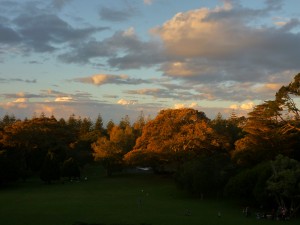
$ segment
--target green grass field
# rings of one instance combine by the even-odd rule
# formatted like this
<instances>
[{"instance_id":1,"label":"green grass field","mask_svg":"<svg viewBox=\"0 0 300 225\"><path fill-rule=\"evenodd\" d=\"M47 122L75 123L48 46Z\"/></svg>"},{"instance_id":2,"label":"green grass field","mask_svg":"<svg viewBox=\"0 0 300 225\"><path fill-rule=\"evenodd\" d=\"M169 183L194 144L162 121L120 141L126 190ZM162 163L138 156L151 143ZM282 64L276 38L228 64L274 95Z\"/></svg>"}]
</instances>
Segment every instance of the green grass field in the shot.
<instances>
[{"instance_id":1,"label":"green grass field","mask_svg":"<svg viewBox=\"0 0 300 225\"><path fill-rule=\"evenodd\" d=\"M299 224L299 220L283 221L258 220L253 217L249 218L245 218L242 214L242 208L227 201L217 200L202 200L189 198L182 192L178 190L172 182L168 179L151 175L122 175L111 178L104 177L100 171L97 173L94 167L89 173L88 181L59 183L50 185L46 185L37 179L28 181L20 184L16 187L0 189L0 225L68 225L83 224L124 225L198 225L220 225L277 224L275 225L288 224L293 225ZM191 212L190 216L184 215L187 209ZM222 214L218 218L218 212Z\"/></svg>"}]
</instances>

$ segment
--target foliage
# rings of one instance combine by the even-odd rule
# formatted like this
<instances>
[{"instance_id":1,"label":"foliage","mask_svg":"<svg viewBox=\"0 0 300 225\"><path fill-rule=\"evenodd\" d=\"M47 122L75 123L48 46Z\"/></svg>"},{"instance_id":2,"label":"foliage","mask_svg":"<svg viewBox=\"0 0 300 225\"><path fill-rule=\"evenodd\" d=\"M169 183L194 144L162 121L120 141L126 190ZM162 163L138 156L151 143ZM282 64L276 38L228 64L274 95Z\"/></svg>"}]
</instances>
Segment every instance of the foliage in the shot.
<instances>
[{"instance_id":1,"label":"foliage","mask_svg":"<svg viewBox=\"0 0 300 225\"><path fill-rule=\"evenodd\" d=\"M268 179L267 184L267 189L275 198L279 206L284 208L293 209L293 213L295 213L299 210L300 206L300 163L296 160L280 155L279 154L273 162L272 160L272 166L273 172L272 176Z\"/></svg>"},{"instance_id":2,"label":"foliage","mask_svg":"<svg viewBox=\"0 0 300 225\"><path fill-rule=\"evenodd\" d=\"M13 148L9 148L7 149L0 149L0 184L6 183L17 180L18 179L24 175L22 170L24 165L24 164L22 156L19 151Z\"/></svg>"},{"instance_id":3,"label":"foliage","mask_svg":"<svg viewBox=\"0 0 300 225\"><path fill-rule=\"evenodd\" d=\"M43 181L49 184L53 181L59 180L61 174L60 173L60 166L58 158L56 157L54 153L48 153L46 156L41 170L40 177Z\"/></svg>"},{"instance_id":4,"label":"foliage","mask_svg":"<svg viewBox=\"0 0 300 225\"><path fill-rule=\"evenodd\" d=\"M70 158L64 161L62 165L61 172L61 176L63 177L67 177L71 179L72 178L79 178L80 176L80 171L79 167L76 162L71 156Z\"/></svg>"},{"instance_id":5,"label":"foliage","mask_svg":"<svg viewBox=\"0 0 300 225\"><path fill-rule=\"evenodd\" d=\"M157 172L170 172L175 173L177 183L182 187L195 195L220 193L227 182L224 192L229 196L255 200L261 204L268 204L277 200L278 205L299 208L299 189L300 131L300 123L299 110L297 105L300 92L300 74L298 74L290 84L280 87L273 100L268 100L254 107L247 117L238 117L233 110L230 118L224 119L220 113L212 120L208 119L204 113L193 109L169 109L160 111L156 118L147 121L142 113L132 125L128 115L124 116L120 122L115 124L111 119L104 129L101 114L94 122L89 118L83 118L72 115L66 120L62 118L58 120L53 116L48 118L43 115L31 119L19 120L13 116L5 115L0 121L0 184L23 178L29 172L39 173L44 181L49 183L63 176L77 176L80 169L93 160L101 162L105 168L108 175L123 168L125 164L132 166L150 166Z\"/></svg>"},{"instance_id":6,"label":"foliage","mask_svg":"<svg viewBox=\"0 0 300 225\"><path fill-rule=\"evenodd\" d=\"M222 135L229 145L229 150L234 150L234 143L238 140L244 137L244 133L242 128L246 119L245 117L237 117L233 112L229 119L224 119L221 114L222 113L218 113L215 119L212 120L210 124L211 124L212 128L220 135Z\"/></svg>"},{"instance_id":7,"label":"foliage","mask_svg":"<svg viewBox=\"0 0 300 225\"><path fill-rule=\"evenodd\" d=\"M122 170L123 164L123 158L125 154L131 151L135 143L137 137L134 128L131 126L128 115L120 121L119 125L116 125L110 121L107 127L108 131L107 136L102 136L97 139L97 141L92 144L92 148L94 152L93 154L95 161L100 161L107 171L107 175L111 176L114 171ZM141 117L139 121L141 123ZM142 124L139 125L142 126Z\"/></svg>"},{"instance_id":8,"label":"foliage","mask_svg":"<svg viewBox=\"0 0 300 225\"><path fill-rule=\"evenodd\" d=\"M240 199L243 201L247 201L253 203L258 203L267 205L273 201L270 199L266 189L266 181L271 175L271 167L269 162L264 162L254 167L249 169L245 169L239 172L234 176L232 176L226 185L224 189L224 195L230 197Z\"/></svg>"},{"instance_id":9,"label":"foliage","mask_svg":"<svg viewBox=\"0 0 300 225\"><path fill-rule=\"evenodd\" d=\"M121 168L122 164L122 160L123 154L122 150L118 144L114 142L109 140L105 137L100 137L96 142L92 144L92 146L94 153L94 157L96 161L100 161L105 168L108 176L111 176L113 172L118 170Z\"/></svg>"},{"instance_id":10,"label":"foliage","mask_svg":"<svg viewBox=\"0 0 300 225\"><path fill-rule=\"evenodd\" d=\"M209 120L204 113L193 109L179 109L173 110L170 109L166 110L162 110L155 119L150 121L144 126L141 137L138 138L132 151L125 155L125 160L127 163L132 165L147 164L157 169L158 164L161 168L164 165L177 164L174 169L180 165L185 159L193 155L201 155L204 151L209 155L225 147L227 145L223 141L222 137L215 132L209 125ZM138 159L142 159L142 161L138 161Z\"/></svg>"},{"instance_id":11,"label":"foliage","mask_svg":"<svg viewBox=\"0 0 300 225\"><path fill-rule=\"evenodd\" d=\"M176 173L175 178L180 187L186 190L193 195L197 196L210 195L216 196L221 194L223 192L223 188L226 183L231 171L231 167L230 160L227 154L225 153L217 153L209 157L204 155L194 160L186 161L182 166Z\"/></svg>"},{"instance_id":12,"label":"foliage","mask_svg":"<svg viewBox=\"0 0 300 225\"><path fill-rule=\"evenodd\" d=\"M30 174L31 171L41 173L41 178L47 181L47 168L51 169L49 155L54 155L59 169L64 161L72 156L82 167L87 163L92 161L91 145L102 133L99 131L100 127L99 117L97 127L92 126L92 121L88 118L81 119L72 115L67 122L63 119L57 120L54 116L46 117L43 114L39 117L35 117L31 119L17 120L12 116L4 116L0 123L1 127L0 132L0 139L1 159L6 162L1 164L3 176L7 180L14 180L20 176L24 178L26 174ZM18 164L17 169L13 167Z\"/></svg>"}]
</instances>

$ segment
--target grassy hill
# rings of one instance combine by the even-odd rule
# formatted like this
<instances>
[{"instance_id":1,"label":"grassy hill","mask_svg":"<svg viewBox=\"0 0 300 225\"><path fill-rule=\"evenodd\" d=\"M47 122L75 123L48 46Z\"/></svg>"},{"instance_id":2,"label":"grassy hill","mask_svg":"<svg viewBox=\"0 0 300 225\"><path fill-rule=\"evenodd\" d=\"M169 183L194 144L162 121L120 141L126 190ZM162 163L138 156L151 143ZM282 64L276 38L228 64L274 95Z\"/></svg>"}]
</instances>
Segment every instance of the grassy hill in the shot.
<instances>
[{"instance_id":1,"label":"grassy hill","mask_svg":"<svg viewBox=\"0 0 300 225\"><path fill-rule=\"evenodd\" d=\"M254 216L250 218L245 218L242 213L242 207L238 207L230 202L222 200L210 200L206 199L202 200L190 198L176 188L173 182L169 179L148 174L139 174L121 175L110 178L106 178L98 167L89 167L85 172L88 176L88 180L59 183L48 185L43 184L39 179L33 179L10 188L0 189L0 224L7 225L71 225L92 224L115 225L187 225L196 225L201 224L205 225L254 224L286 224L287 222L281 221L257 220ZM293 220L288 222L289 225L299 224L299 220ZM220 211L221 217L217 216Z\"/></svg>"}]
</instances>

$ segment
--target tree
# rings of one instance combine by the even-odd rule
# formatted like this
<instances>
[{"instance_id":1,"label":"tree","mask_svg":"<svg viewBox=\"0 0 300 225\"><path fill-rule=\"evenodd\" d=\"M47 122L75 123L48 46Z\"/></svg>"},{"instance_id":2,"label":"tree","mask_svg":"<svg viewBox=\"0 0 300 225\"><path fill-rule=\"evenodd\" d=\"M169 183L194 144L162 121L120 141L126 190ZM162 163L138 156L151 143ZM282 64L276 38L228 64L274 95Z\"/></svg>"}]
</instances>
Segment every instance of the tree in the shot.
<instances>
[{"instance_id":1,"label":"tree","mask_svg":"<svg viewBox=\"0 0 300 225\"><path fill-rule=\"evenodd\" d=\"M94 157L96 161L101 161L104 166L107 170L107 174L110 176L114 170L118 170L122 167L123 163L122 159L124 155L132 149L135 143L135 137L133 129L128 122L121 122L122 126L115 125L110 128L109 137L102 136L104 137L99 137L97 141L92 145L94 152Z\"/></svg>"},{"instance_id":2,"label":"tree","mask_svg":"<svg viewBox=\"0 0 300 225\"><path fill-rule=\"evenodd\" d=\"M97 118L93 128L94 130L95 131L100 133L101 135L104 131L103 124L103 120L101 114L99 114Z\"/></svg>"},{"instance_id":3,"label":"tree","mask_svg":"<svg viewBox=\"0 0 300 225\"><path fill-rule=\"evenodd\" d=\"M248 114L249 116L243 128L243 132L247 135L240 139L235 142L235 150L232 154L233 159L241 166L251 166L259 164L260 162L270 160L275 158L277 154L281 151L282 141L283 140L279 132L280 124L273 109L274 105L272 101L267 101L264 103L256 106L253 111Z\"/></svg>"},{"instance_id":4,"label":"tree","mask_svg":"<svg viewBox=\"0 0 300 225\"><path fill-rule=\"evenodd\" d=\"M125 155L125 161L130 164L141 165L141 164L151 166L159 170L163 169L164 171L166 165L171 166L173 163L175 167L171 170L176 170L181 163L192 155L200 155L205 152L207 154L213 154L213 152L224 147L221 137L215 133L213 129L209 125L209 120L204 113L193 109L170 109L166 110L162 110L155 119L150 121L144 126L141 137L137 139L134 149Z\"/></svg>"},{"instance_id":5,"label":"tree","mask_svg":"<svg viewBox=\"0 0 300 225\"><path fill-rule=\"evenodd\" d=\"M236 174L230 178L224 189L225 196L238 199L245 202L252 203L257 203L261 205L268 205L272 203L268 192L266 188L267 186L266 181L272 175L271 167L269 162L263 162L251 168L245 169L240 171Z\"/></svg>"},{"instance_id":6,"label":"tree","mask_svg":"<svg viewBox=\"0 0 300 225\"><path fill-rule=\"evenodd\" d=\"M122 158L124 154L123 153L122 149L115 143L111 141L106 137L100 137L96 142L92 144L92 148L94 152L94 157L95 161L100 161L106 170L107 176L111 176L114 171L119 171L122 166Z\"/></svg>"},{"instance_id":7,"label":"tree","mask_svg":"<svg viewBox=\"0 0 300 225\"><path fill-rule=\"evenodd\" d=\"M0 149L0 185L4 183L15 181L20 178L24 178L24 159L22 154L18 149L12 148L8 148L6 149Z\"/></svg>"},{"instance_id":8,"label":"tree","mask_svg":"<svg viewBox=\"0 0 300 225\"><path fill-rule=\"evenodd\" d=\"M134 121L133 127L136 138L140 137L142 133L142 131L144 127L146 124L146 120L144 116L144 112L143 114L142 110L139 116L135 122Z\"/></svg>"},{"instance_id":9,"label":"tree","mask_svg":"<svg viewBox=\"0 0 300 225\"><path fill-rule=\"evenodd\" d=\"M41 180L49 184L53 181L55 181L60 179L60 165L59 161L55 155L54 153L49 152L46 156L41 170L40 175Z\"/></svg>"},{"instance_id":10,"label":"tree","mask_svg":"<svg viewBox=\"0 0 300 225\"><path fill-rule=\"evenodd\" d=\"M299 136L300 132L300 120L299 111L295 99L300 96L300 74L298 74L290 84L286 86L282 86L276 94L275 99L266 101L262 104L256 106L253 111L248 114L249 116L243 130L246 134L246 136L236 142L236 148L233 154L233 158L241 165L251 165L256 164L264 160L270 160L275 158L279 154L281 154L300 160L300 151L298 150L300 146Z\"/></svg>"},{"instance_id":11,"label":"tree","mask_svg":"<svg viewBox=\"0 0 300 225\"><path fill-rule=\"evenodd\" d=\"M11 125L15 122L16 122L16 119L14 115L11 115L11 116L7 114L6 115L5 114L0 122L0 130L3 130L6 126Z\"/></svg>"},{"instance_id":12,"label":"tree","mask_svg":"<svg viewBox=\"0 0 300 225\"><path fill-rule=\"evenodd\" d=\"M71 157L64 161L62 165L61 172L62 177L68 177L69 179L76 178L80 178L80 170L78 165L75 160Z\"/></svg>"},{"instance_id":13,"label":"tree","mask_svg":"<svg viewBox=\"0 0 300 225\"><path fill-rule=\"evenodd\" d=\"M106 130L108 135L109 135L112 129L115 125L113 121L114 120L109 120L109 121L106 126Z\"/></svg>"},{"instance_id":14,"label":"tree","mask_svg":"<svg viewBox=\"0 0 300 225\"><path fill-rule=\"evenodd\" d=\"M23 156L26 162L26 169L34 171L39 171L43 165L43 161L45 157L50 149L59 149L59 151L63 151L60 154L64 155L66 150L75 137L72 134L70 129L67 129L68 127L59 122L54 118L39 117L41 118L35 118L30 120L18 121L10 125L5 127L1 134L0 144L6 148L13 148L19 150Z\"/></svg>"},{"instance_id":15,"label":"tree","mask_svg":"<svg viewBox=\"0 0 300 225\"><path fill-rule=\"evenodd\" d=\"M246 119L245 117L238 117L234 114L231 115L229 119L225 119L223 118L221 113L218 113L215 119L212 120L210 124L211 124L212 128L220 135L224 137L227 141L229 145L229 150L233 150L234 148L234 144L237 140L241 139L244 135L242 128Z\"/></svg>"},{"instance_id":16,"label":"tree","mask_svg":"<svg viewBox=\"0 0 300 225\"><path fill-rule=\"evenodd\" d=\"M223 189L228 180L231 173L231 164L229 155L222 151L214 153L216 154L209 156L204 155L201 157L196 158L191 160L185 161L175 175L175 179L177 183L183 189L194 195L199 197L205 195L209 195L214 196L219 195L223 193Z\"/></svg>"},{"instance_id":17,"label":"tree","mask_svg":"<svg viewBox=\"0 0 300 225\"><path fill-rule=\"evenodd\" d=\"M273 162L272 160L272 167L273 173L271 177L267 181L267 189L274 197L279 207L283 208L292 209L292 213L295 214L299 210L300 206L300 163L296 160L280 155L279 154Z\"/></svg>"}]
</instances>

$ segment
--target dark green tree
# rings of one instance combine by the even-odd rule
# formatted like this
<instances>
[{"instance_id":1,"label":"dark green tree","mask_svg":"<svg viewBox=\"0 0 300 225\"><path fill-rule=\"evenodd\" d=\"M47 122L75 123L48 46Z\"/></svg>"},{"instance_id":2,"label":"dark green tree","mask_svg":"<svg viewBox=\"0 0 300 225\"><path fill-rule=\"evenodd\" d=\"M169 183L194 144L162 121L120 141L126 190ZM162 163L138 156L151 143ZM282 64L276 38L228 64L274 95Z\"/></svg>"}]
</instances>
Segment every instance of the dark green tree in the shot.
<instances>
[{"instance_id":1,"label":"dark green tree","mask_svg":"<svg viewBox=\"0 0 300 225\"><path fill-rule=\"evenodd\" d=\"M40 174L41 181L42 180L48 184L49 184L53 181L56 181L60 179L60 174L61 176L60 169L60 163L58 159L55 155L54 153L50 152L46 155Z\"/></svg>"},{"instance_id":2,"label":"dark green tree","mask_svg":"<svg viewBox=\"0 0 300 225\"><path fill-rule=\"evenodd\" d=\"M293 209L292 212L294 214L299 210L300 206L300 163L296 160L280 155L279 154L273 162L272 160L272 175L267 181L267 189L272 195L275 199L279 207L290 209Z\"/></svg>"},{"instance_id":3,"label":"dark green tree","mask_svg":"<svg viewBox=\"0 0 300 225\"><path fill-rule=\"evenodd\" d=\"M74 178L76 179L80 178L80 169L78 165L75 160L71 157L67 159L63 162L61 169L61 173L62 177L68 177L70 179Z\"/></svg>"}]
</instances>

